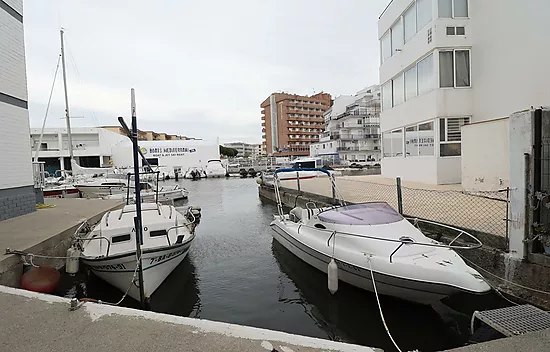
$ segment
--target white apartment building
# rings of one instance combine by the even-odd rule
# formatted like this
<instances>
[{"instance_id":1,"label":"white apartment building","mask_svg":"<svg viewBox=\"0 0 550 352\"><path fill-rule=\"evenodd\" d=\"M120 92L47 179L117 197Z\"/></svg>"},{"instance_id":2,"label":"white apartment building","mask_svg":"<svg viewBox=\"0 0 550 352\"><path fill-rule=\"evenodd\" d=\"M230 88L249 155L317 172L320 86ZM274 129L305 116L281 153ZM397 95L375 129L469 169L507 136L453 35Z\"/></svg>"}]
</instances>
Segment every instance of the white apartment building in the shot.
<instances>
[{"instance_id":1,"label":"white apartment building","mask_svg":"<svg viewBox=\"0 0 550 352\"><path fill-rule=\"evenodd\" d=\"M378 23L381 52L380 80L382 93L382 110L380 121L383 137L382 175L391 178L399 176L406 180L437 184L461 183L464 158L468 158L462 146L462 125L505 117L514 112L534 106L548 105L550 101L546 87L550 71L550 47L546 46L548 32L545 26L550 8L550 2L545 0L517 1L445 0L392 0L381 15ZM485 141L480 145L481 153L508 153L507 149L493 148ZM497 128L494 133L507 133L508 128ZM492 138L490 134L483 138Z\"/></svg>"},{"instance_id":2,"label":"white apartment building","mask_svg":"<svg viewBox=\"0 0 550 352\"><path fill-rule=\"evenodd\" d=\"M226 143L225 142L224 147L235 149L238 151L238 154L236 155L240 157L249 156L251 157L257 154L258 150L258 145L256 144L252 144L241 142L234 142L230 143Z\"/></svg>"},{"instance_id":3,"label":"white apartment building","mask_svg":"<svg viewBox=\"0 0 550 352\"><path fill-rule=\"evenodd\" d=\"M0 156L0 164L3 172L0 178L0 221L34 211L36 202L34 187L33 172L31 161L31 152L28 140L29 126L25 52L23 18L23 0L1 0L0 5L0 140L2 152Z\"/></svg>"},{"instance_id":4,"label":"white apartment building","mask_svg":"<svg viewBox=\"0 0 550 352\"><path fill-rule=\"evenodd\" d=\"M335 98L332 107L324 113L325 123L325 131L320 138L320 142L310 145L310 156L324 159L333 163L339 163L348 164L354 162L378 162L381 156L379 119L380 109L380 86L370 86L358 92L354 95L342 95Z\"/></svg>"}]
</instances>

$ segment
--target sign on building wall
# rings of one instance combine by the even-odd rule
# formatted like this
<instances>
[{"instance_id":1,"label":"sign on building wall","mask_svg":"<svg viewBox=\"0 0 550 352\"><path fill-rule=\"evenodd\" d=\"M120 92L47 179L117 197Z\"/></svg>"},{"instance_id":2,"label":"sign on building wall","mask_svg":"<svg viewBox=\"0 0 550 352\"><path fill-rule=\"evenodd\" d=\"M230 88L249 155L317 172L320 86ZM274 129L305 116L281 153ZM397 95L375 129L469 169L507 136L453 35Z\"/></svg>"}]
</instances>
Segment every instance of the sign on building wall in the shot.
<instances>
[{"instance_id":1,"label":"sign on building wall","mask_svg":"<svg viewBox=\"0 0 550 352\"><path fill-rule=\"evenodd\" d=\"M197 152L195 148L179 147L148 147L150 148L145 147L141 147L141 152L148 157L165 157L184 156L185 154Z\"/></svg>"}]
</instances>

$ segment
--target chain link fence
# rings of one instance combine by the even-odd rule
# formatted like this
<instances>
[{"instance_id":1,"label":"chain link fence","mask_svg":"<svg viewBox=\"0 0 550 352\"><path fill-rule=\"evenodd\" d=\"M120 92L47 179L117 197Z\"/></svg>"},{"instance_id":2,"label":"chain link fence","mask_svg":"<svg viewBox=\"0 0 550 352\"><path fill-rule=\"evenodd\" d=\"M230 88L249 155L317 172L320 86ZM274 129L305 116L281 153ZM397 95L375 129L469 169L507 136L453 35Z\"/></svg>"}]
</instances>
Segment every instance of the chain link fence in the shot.
<instances>
[{"instance_id":1,"label":"chain link fence","mask_svg":"<svg viewBox=\"0 0 550 352\"><path fill-rule=\"evenodd\" d=\"M508 227L507 226L509 197L509 190L468 193L460 190L444 190L413 188L401 186L401 205L399 201L399 189L396 180L386 179L380 179L376 182L370 182L349 177L337 177L336 181L337 191L346 202L357 203L380 201L386 202L397 210L402 208L404 216L424 219L441 223L473 232L488 234L501 237L507 242ZM300 187L301 191L332 197L330 180L326 177L320 177L309 180L300 180ZM297 189L297 184L295 180L282 182L283 187Z\"/></svg>"}]
</instances>

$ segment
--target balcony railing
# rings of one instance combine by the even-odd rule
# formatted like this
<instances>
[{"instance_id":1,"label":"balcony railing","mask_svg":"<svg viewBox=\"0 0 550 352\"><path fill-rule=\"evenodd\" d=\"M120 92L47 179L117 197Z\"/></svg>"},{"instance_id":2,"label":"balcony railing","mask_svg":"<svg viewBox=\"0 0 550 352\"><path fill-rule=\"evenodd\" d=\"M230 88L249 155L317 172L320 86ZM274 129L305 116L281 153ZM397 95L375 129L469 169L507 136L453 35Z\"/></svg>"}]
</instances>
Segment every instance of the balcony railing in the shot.
<instances>
[{"instance_id":1,"label":"balcony railing","mask_svg":"<svg viewBox=\"0 0 550 352\"><path fill-rule=\"evenodd\" d=\"M345 147L337 147L337 151L375 151L379 150L379 147L375 146L359 146L349 147L343 146Z\"/></svg>"}]
</instances>

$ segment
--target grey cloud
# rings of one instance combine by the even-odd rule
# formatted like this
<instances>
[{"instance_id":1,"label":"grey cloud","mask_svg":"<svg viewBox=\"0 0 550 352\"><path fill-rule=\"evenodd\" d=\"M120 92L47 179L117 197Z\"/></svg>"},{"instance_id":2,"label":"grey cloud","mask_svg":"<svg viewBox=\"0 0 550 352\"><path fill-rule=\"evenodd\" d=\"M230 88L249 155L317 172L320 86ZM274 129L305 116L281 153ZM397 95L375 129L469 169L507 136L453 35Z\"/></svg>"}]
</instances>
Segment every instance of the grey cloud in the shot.
<instances>
[{"instance_id":1,"label":"grey cloud","mask_svg":"<svg viewBox=\"0 0 550 352\"><path fill-rule=\"evenodd\" d=\"M260 104L272 91L284 90L301 94L323 91L336 95L353 93L363 87L378 82L379 46L377 38L377 18L389 0L320 0L160 1L97 0L93 2L58 0L54 1L26 1L25 6L25 25L31 126L38 127L41 123L59 50L59 26L66 27L69 88L72 116L86 116L83 120L75 119L75 125L116 124L115 116L129 112L129 88L136 88L139 120L143 128L191 135L210 139L219 136L224 140L237 139L258 143L261 137ZM63 124L63 97L59 75L51 112L51 123Z\"/></svg>"}]
</instances>

